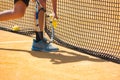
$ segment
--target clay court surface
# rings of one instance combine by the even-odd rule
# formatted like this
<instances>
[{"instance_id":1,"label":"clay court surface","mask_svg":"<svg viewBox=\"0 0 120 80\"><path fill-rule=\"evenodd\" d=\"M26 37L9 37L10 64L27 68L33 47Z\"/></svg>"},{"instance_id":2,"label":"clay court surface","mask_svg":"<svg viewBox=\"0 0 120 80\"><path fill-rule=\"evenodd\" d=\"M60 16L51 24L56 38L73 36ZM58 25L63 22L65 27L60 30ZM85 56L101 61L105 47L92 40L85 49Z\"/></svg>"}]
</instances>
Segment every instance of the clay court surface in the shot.
<instances>
[{"instance_id":1,"label":"clay court surface","mask_svg":"<svg viewBox=\"0 0 120 80\"><path fill-rule=\"evenodd\" d=\"M60 50L57 52L46 53L42 52L31 51L32 39L33 38L29 37L26 36L13 33L0 30L0 36L1 34L0 41L0 80L120 80L120 65L112 62L107 61L91 56L75 51L56 45L58 46Z\"/></svg>"}]
</instances>

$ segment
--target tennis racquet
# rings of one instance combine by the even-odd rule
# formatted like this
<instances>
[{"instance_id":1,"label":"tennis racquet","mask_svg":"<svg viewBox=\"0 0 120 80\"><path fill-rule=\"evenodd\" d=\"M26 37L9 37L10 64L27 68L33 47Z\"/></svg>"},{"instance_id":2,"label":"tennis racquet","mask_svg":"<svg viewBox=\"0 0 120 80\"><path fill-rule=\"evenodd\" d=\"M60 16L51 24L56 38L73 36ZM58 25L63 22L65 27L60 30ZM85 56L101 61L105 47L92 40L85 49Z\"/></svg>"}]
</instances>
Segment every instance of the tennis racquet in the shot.
<instances>
[{"instance_id":1,"label":"tennis racquet","mask_svg":"<svg viewBox=\"0 0 120 80\"><path fill-rule=\"evenodd\" d=\"M51 35L49 43L50 41L50 43L53 42L54 38L54 32L55 34L54 30L57 26L57 19L55 18L54 17L52 14L47 14L46 14L48 18L49 16L49 22L51 30Z\"/></svg>"}]
</instances>

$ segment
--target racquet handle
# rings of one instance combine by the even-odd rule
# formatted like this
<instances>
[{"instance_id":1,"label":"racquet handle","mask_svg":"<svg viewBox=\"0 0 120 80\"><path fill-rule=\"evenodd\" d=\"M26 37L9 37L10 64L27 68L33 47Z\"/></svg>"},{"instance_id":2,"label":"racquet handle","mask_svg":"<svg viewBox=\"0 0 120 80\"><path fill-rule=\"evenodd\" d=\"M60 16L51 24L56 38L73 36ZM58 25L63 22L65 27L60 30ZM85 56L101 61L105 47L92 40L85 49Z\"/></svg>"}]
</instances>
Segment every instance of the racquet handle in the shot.
<instances>
[{"instance_id":1,"label":"racquet handle","mask_svg":"<svg viewBox=\"0 0 120 80\"><path fill-rule=\"evenodd\" d=\"M48 17L50 18L50 22L51 22L53 27L56 28L57 27L57 23L58 23L56 18L54 18L53 14L49 14Z\"/></svg>"},{"instance_id":2,"label":"racquet handle","mask_svg":"<svg viewBox=\"0 0 120 80\"><path fill-rule=\"evenodd\" d=\"M52 24L55 29L57 26L57 19L55 17L52 21Z\"/></svg>"}]
</instances>

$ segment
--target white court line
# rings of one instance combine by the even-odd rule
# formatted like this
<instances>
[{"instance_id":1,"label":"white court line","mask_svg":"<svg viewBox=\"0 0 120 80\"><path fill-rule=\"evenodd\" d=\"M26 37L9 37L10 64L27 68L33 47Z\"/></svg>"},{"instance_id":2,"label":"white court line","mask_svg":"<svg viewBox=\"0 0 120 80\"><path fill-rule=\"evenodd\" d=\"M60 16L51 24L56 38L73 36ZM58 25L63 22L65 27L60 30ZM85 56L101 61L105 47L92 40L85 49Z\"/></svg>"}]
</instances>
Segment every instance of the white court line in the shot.
<instances>
[{"instance_id":1,"label":"white court line","mask_svg":"<svg viewBox=\"0 0 120 80\"><path fill-rule=\"evenodd\" d=\"M20 41L4 41L0 42L0 44L5 44L18 43L23 43L28 42L32 42L32 40L24 40Z\"/></svg>"}]
</instances>

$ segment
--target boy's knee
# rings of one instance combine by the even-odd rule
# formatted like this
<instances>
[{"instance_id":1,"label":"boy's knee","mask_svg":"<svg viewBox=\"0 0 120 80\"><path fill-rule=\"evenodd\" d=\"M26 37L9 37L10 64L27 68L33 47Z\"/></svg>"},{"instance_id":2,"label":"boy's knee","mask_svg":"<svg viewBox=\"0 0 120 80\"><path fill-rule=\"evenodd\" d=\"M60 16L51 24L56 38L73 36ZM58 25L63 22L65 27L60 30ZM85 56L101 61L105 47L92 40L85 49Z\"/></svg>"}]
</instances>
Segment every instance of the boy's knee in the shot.
<instances>
[{"instance_id":1,"label":"boy's knee","mask_svg":"<svg viewBox=\"0 0 120 80\"><path fill-rule=\"evenodd\" d=\"M19 12L21 13L17 13L18 17L19 18L24 17L25 12L24 14L24 12Z\"/></svg>"},{"instance_id":2,"label":"boy's knee","mask_svg":"<svg viewBox=\"0 0 120 80\"><path fill-rule=\"evenodd\" d=\"M13 12L15 17L17 18L21 18L24 17L25 12L17 11L15 11Z\"/></svg>"}]
</instances>

